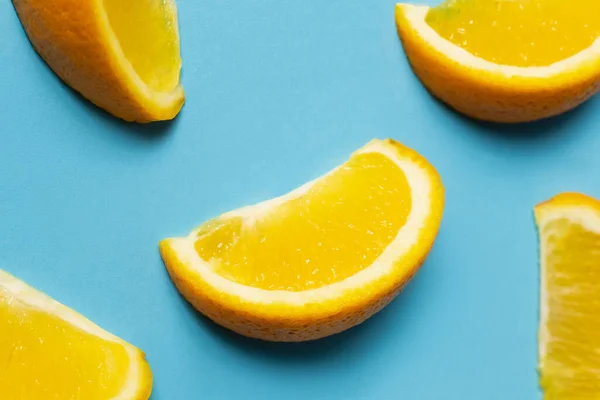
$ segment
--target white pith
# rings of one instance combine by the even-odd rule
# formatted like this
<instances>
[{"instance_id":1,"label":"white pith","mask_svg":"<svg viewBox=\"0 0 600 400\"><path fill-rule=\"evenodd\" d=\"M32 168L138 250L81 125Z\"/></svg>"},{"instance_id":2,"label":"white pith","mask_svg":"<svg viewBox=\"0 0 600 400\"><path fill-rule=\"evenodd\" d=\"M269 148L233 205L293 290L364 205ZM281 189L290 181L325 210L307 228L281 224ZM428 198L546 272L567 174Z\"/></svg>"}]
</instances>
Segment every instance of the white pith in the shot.
<instances>
[{"instance_id":1,"label":"white pith","mask_svg":"<svg viewBox=\"0 0 600 400\"><path fill-rule=\"evenodd\" d=\"M130 370L128 376L125 380L126 384L122 389L122 393L111 400L130 400L134 398L138 390L138 378L141 374L141 367L138 361L140 357L139 350L112 334L99 327L81 315L44 294L38 291L4 271L0 269L0 291L4 291L16 299L20 303L27 307L41 311L50 314L91 335L96 336L108 341L120 344L125 348L130 357Z\"/></svg>"},{"instance_id":2,"label":"white pith","mask_svg":"<svg viewBox=\"0 0 600 400\"><path fill-rule=\"evenodd\" d=\"M547 66L527 67L522 67L496 64L474 55L439 35L425 20L430 7L426 6L417 6L405 4L397 5L403 8L407 20L411 22L413 29L430 45L445 56L464 67L476 69L503 75L507 78L515 77L542 78L550 76L568 73L580 69L581 64L593 59L600 57L600 37L589 47L570 57Z\"/></svg>"},{"instance_id":3,"label":"white pith","mask_svg":"<svg viewBox=\"0 0 600 400\"><path fill-rule=\"evenodd\" d=\"M194 247L197 236L196 230L184 238L170 239L170 245L183 265L193 274L197 274L212 287L219 291L238 295L242 301L258 304L282 303L299 306L314 302L316 303L344 296L344 292L350 289L368 284L392 272L395 261L403 257L419 240L419 233L428 219L431 208L431 181L427 170L408 158L403 158L393 149L381 141L373 141L355 153L381 153L394 162L404 173L411 191L412 208L404 226L399 230L396 236L380 256L371 265L345 280L311 290L292 292L277 290L267 290L243 285L227 279L215 273L209 263L200 258ZM321 177L283 196L252 206L240 208L222 216L227 217L238 216L251 225L260 214L264 214L275 205L283 203L299 196L308 191Z\"/></svg>"}]
</instances>

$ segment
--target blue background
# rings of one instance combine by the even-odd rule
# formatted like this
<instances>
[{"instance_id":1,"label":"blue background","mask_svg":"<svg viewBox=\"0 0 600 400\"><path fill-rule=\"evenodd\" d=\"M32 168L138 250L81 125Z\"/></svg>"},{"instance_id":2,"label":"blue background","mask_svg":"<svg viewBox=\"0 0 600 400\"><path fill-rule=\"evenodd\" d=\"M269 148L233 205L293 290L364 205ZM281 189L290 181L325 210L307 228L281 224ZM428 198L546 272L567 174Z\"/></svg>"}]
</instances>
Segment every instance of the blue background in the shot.
<instances>
[{"instance_id":1,"label":"blue background","mask_svg":"<svg viewBox=\"0 0 600 400\"><path fill-rule=\"evenodd\" d=\"M537 245L531 207L561 191L576 190L600 197L600 104L597 99L564 116L536 124L507 126L479 123L461 117L430 97L408 68L394 25L394 1L178 0L187 103L175 122L143 126L123 123L92 106L60 82L31 49L9 1L0 1L0 266L79 311L106 329L145 349L155 374L154 400L205 399L289 399L526 400L539 398L536 370L536 336L538 312ZM439 169L447 189L447 207L438 242L421 272L392 305L363 325L335 337L308 344L270 344L239 337L203 319L184 302L169 281L156 246L163 237L184 234L203 221L225 211L281 194L343 162L350 153L374 137L391 137L419 151Z\"/></svg>"}]
</instances>

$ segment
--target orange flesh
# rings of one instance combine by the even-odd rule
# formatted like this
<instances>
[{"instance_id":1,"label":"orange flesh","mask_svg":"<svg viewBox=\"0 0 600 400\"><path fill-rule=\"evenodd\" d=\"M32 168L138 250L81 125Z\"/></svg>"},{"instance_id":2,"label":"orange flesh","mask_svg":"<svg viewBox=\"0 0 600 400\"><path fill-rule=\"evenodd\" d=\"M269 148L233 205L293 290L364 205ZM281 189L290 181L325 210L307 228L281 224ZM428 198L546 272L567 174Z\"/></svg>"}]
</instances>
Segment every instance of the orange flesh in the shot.
<instances>
[{"instance_id":1,"label":"orange flesh","mask_svg":"<svg viewBox=\"0 0 600 400\"><path fill-rule=\"evenodd\" d=\"M0 372L0 399L53 400L81 399L92 400L104 400L112 398L121 392L129 369L129 357L122 346L96 337L83 332L53 316L28 307L0 287Z\"/></svg>"},{"instance_id":2,"label":"orange flesh","mask_svg":"<svg viewBox=\"0 0 600 400\"><path fill-rule=\"evenodd\" d=\"M218 218L203 225L200 230L196 244L196 249L200 256L211 263L218 274L241 284L269 290L299 291L316 288L345 279L371 265L396 236L399 230L405 223L411 208L410 188L401 169L386 157L378 153L367 153L353 156L348 162L312 186L309 191L292 200L275 206L251 224L238 217L226 219Z\"/></svg>"},{"instance_id":3,"label":"orange flesh","mask_svg":"<svg viewBox=\"0 0 600 400\"><path fill-rule=\"evenodd\" d=\"M600 34L600 1L593 0L449 0L439 6L431 9L426 18L427 23L443 37L479 57L498 64L527 67L532 66L546 66L569 57L590 46Z\"/></svg>"},{"instance_id":4,"label":"orange flesh","mask_svg":"<svg viewBox=\"0 0 600 400\"><path fill-rule=\"evenodd\" d=\"M546 280L545 290L549 297L547 326L549 338L541 372L541 386L545 389L546 399L596 399L600 394L600 381L597 374L600 369L600 355L597 351L600 347L600 236L566 220L558 220L548 224L547 229L557 233L551 234L548 245L548 255L546 259Z\"/></svg>"},{"instance_id":5,"label":"orange flesh","mask_svg":"<svg viewBox=\"0 0 600 400\"><path fill-rule=\"evenodd\" d=\"M179 78L181 62L177 25L175 18L171 11L175 9L171 4L173 0L103 0L104 8L112 30L115 34L124 53L142 80L154 90L159 91L172 91L179 82Z\"/></svg>"}]
</instances>

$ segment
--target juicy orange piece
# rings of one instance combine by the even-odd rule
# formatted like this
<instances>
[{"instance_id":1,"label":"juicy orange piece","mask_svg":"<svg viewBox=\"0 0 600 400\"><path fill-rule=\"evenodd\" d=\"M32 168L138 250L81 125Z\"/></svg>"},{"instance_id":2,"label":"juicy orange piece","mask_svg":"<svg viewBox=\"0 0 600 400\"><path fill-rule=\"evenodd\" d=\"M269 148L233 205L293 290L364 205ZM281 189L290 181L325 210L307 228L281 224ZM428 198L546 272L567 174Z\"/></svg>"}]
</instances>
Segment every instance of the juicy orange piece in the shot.
<instances>
[{"instance_id":1,"label":"juicy orange piece","mask_svg":"<svg viewBox=\"0 0 600 400\"><path fill-rule=\"evenodd\" d=\"M37 400L60 399L84 399L95 400L118 399L144 400L149 398L152 382L151 373L143 354L139 350L97 327L83 317L50 299L0 270L0 358L3 362L0 377L0 397L7 400L18 399Z\"/></svg>"},{"instance_id":2,"label":"juicy orange piece","mask_svg":"<svg viewBox=\"0 0 600 400\"><path fill-rule=\"evenodd\" d=\"M160 249L168 271L180 291L196 308L219 324L245 335L275 341L298 341L315 339L343 331L365 320L390 302L417 270L429 252L438 230L443 208L443 189L437 172L418 154L391 140L381 141L376 140L356 152L347 162L320 178L282 197L227 213L204 224L184 238L168 239L161 242Z\"/></svg>"},{"instance_id":3,"label":"juicy orange piece","mask_svg":"<svg viewBox=\"0 0 600 400\"><path fill-rule=\"evenodd\" d=\"M600 2L593 0L579 0L567 2L563 0L449 0L439 6L431 9L428 14L426 20L441 36L477 56L497 64L528 67L533 66L546 66L574 55L593 44L600 34Z\"/></svg>"},{"instance_id":4,"label":"juicy orange piece","mask_svg":"<svg viewBox=\"0 0 600 400\"><path fill-rule=\"evenodd\" d=\"M580 194L566 193L536 207L535 213L539 231L541 268L541 315L539 341L540 379L547 400L575 400L600 398L600 354L598 350L600 346L600 202Z\"/></svg>"},{"instance_id":5,"label":"juicy orange piece","mask_svg":"<svg viewBox=\"0 0 600 400\"><path fill-rule=\"evenodd\" d=\"M180 83L181 63L177 13L174 0L147 1L141 0L12 0L19 18L34 48L62 80L95 104L116 116L129 121L148 122L175 118L184 103L184 93Z\"/></svg>"},{"instance_id":6,"label":"juicy orange piece","mask_svg":"<svg viewBox=\"0 0 600 400\"><path fill-rule=\"evenodd\" d=\"M532 121L557 115L572 109L588 99L600 90L600 40L595 40L600 30L600 21L595 16L600 9L600 3L591 0L570 2L559 0L456 0L447 2L436 8L398 4L396 8L396 19L400 38L414 72L432 94L456 110L476 119L507 123Z\"/></svg>"}]
</instances>

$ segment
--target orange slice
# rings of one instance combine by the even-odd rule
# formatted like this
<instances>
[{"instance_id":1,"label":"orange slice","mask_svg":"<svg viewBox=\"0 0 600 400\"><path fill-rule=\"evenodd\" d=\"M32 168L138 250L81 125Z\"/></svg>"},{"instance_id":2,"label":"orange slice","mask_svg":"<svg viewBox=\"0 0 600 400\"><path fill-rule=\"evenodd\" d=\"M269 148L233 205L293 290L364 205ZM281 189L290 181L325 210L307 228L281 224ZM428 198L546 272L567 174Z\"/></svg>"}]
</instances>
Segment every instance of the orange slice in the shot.
<instances>
[{"instance_id":1,"label":"orange slice","mask_svg":"<svg viewBox=\"0 0 600 400\"><path fill-rule=\"evenodd\" d=\"M181 65L176 7L174 0L149 1L140 0L12 0L23 26L34 48L62 80L95 104L116 116L128 121L146 122L173 119L182 107L184 100L184 92L179 82Z\"/></svg>"},{"instance_id":2,"label":"orange slice","mask_svg":"<svg viewBox=\"0 0 600 400\"><path fill-rule=\"evenodd\" d=\"M535 214L539 232L541 271L541 316L539 336L539 367L541 384L547 400L575 400L600 398L600 294L600 202L584 195L566 192L536 207Z\"/></svg>"},{"instance_id":3,"label":"orange slice","mask_svg":"<svg viewBox=\"0 0 600 400\"><path fill-rule=\"evenodd\" d=\"M431 93L458 111L477 119L500 122L520 122L537 120L560 114L577 106L597 92L600 85L600 41L596 40L600 31L600 24L594 13L600 10L600 3L590 0L582 0L576 4L559 0L536 1L450 0L435 8L398 4L396 10L396 20L401 40L414 72Z\"/></svg>"},{"instance_id":4,"label":"orange slice","mask_svg":"<svg viewBox=\"0 0 600 400\"><path fill-rule=\"evenodd\" d=\"M171 277L182 294L201 312L219 324L246 336L275 341L300 341L320 338L340 332L364 321L389 303L416 272L426 257L438 232L443 210L444 193L441 181L435 169L419 154L391 140L375 140L353 154L347 162L322 177L278 198L227 213L202 225L187 237L163 240L160 245L161 253Z\"/></svg>"},{"instance_id":5,"label":"orange slice","mask_svg":"<svg viewBox=\"0 0 600 400\"><path fill-rule=\"evenodd\" d=\"M82 316L23 283L0 269L0 358L2 365L0 376L0 398L8 400L26 399L31 400L68 399L104 400L148 400L152 389L152 375L143 353L131 345L103 330Z\"/></svg>"}]
</instances>

